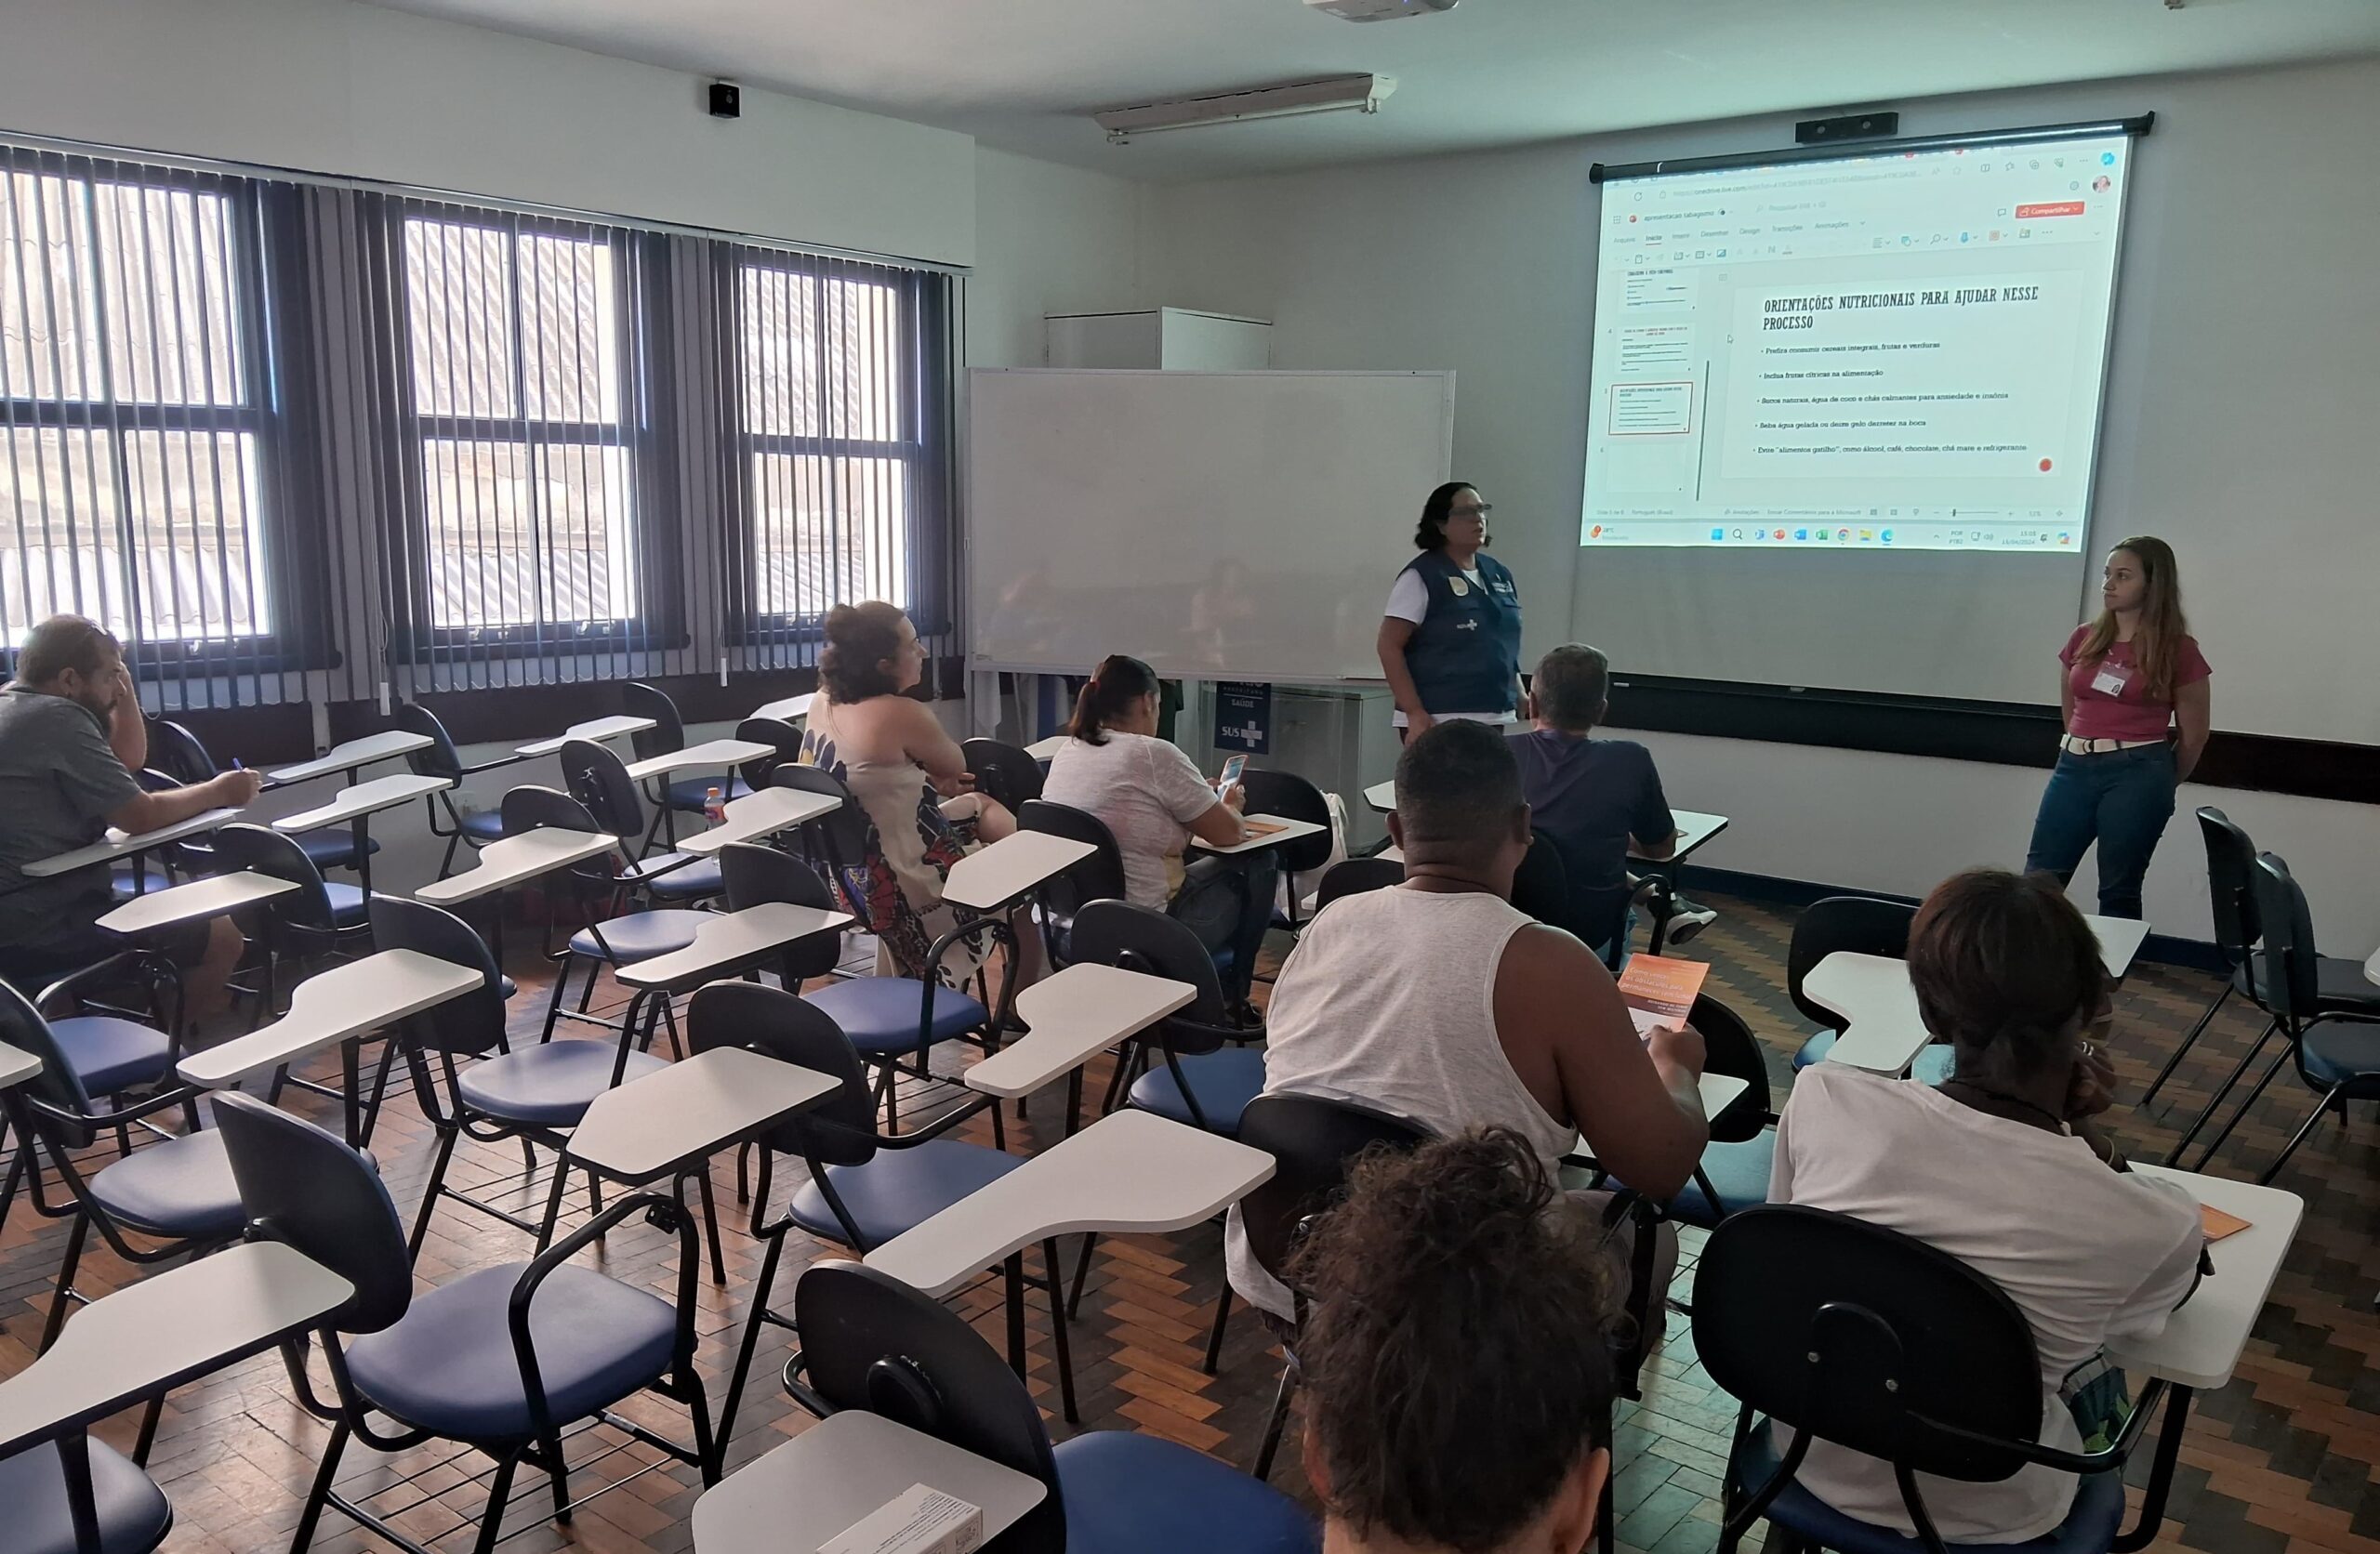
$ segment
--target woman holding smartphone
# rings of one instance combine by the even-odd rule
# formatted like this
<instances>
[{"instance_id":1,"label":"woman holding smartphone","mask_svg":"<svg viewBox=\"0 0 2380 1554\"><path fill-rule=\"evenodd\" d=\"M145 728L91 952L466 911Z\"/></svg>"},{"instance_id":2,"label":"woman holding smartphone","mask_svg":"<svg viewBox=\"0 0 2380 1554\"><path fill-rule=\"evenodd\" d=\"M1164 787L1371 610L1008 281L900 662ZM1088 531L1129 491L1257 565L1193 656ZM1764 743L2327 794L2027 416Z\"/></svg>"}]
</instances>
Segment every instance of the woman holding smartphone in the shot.
<instances>
[{"instance_id":1,"label":"woman holding smartphone","mask_svg":"<svg viewBox=\"0 0 2380 1554\"><path fill-rule=\"evenodd\" d=\"M2062 749L2040 805L2025 867L2069 880L2085 850L2098 844L2099 913L2110 917L2140 918L2144 876L2175 804L2175 789L2194 770L2210 734L2210 668L2186 626L2175 554L2161 539L2136 535L2112 548L2103 569L2102 611L2096 620L2077 627L2061 652Z\"/></svg>"},{"instance_id":2,"label":"woman holding smartphone","mask_svg":"<svg viewBox=\"0 0 2380 1554\"><path fill-rule=\"evenodd\" d=\"M1150 665L1126 655L1110 655L1083 688L1064 743L1051 761L1042 797L1095 814L1113 833L1121 853L1129 902L1175 916L1194 930L1210 952L1230 951L1229 963L1219 967L1226 995L1237 1007L1245 1004L1254 963L1272 914L1278 864L1270 849L1225 857L1210 854L1183 862L1191 838L1227 848L1245 840L1244 791L1235 781L1219 791L1179 747L1157 736L1160 685Z\"/></svg>"}]
</instances>

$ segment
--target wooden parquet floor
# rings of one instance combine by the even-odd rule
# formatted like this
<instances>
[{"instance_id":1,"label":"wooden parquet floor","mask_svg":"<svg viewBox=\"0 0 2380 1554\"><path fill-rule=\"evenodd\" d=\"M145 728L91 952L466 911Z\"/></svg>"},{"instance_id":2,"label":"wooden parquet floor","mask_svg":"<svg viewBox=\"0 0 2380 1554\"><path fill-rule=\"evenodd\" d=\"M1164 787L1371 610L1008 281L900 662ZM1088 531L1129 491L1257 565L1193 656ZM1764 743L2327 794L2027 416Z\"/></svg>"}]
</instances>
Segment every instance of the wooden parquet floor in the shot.
<instances>
[{"instance_id":1,"label":"wooden parquet floor","mask_svg":"<svg viewBox=\"0 0 2380 1554\"><path fill-rule=\"evenodd\" d=\"M2361 1109L2347 1127L2326 1123L2281 1180L2307 1200L2305 1223L2233 1384L2198 1402L2160 1548L2215 1554L2380 1554L2380 1377L2370 1363L2380 1345L2380 1253L2373 1237L2380 1130ZM1278 1362L1259 1323L1236 1311L1215 1377L1198 1368L1223 1276L1220 1230L1211 1224L1170 1236L1103 1240L1072 1338L1085 1428L1151 1431L1243 1465L1251 1461L1272 1399ZM278 1359L267 1355L174 1395L150 1465L177 1508L172 1551L243 1554L284 1547L327 1431L294 1405ZM1618 1540L1639 1554L1700 1554L1714 1545L1718 1480L1734 1406L1701 1373L1682 1317L1646 1373L1644 1402L1626 1407L1619 1429ZM570 1442L575 1495L637 1474L557 1527L546 1482L524 1473L506 1519L506 1550L588 1549L608 1554L665 1554L688 1548L696 1475L605 1427L593 1427ZM1718 897L1721 918L1686 953L1713 963L1711 989L1745 1015L1768 1046L1777 1102L1804 1024L1782 993L1790 913ZM485 1495L486 1463L447 1448L385 1456L350 1448L339 1482L436 1550L464 1547ZM2122 990L2114 1051L2127 1098L2136 1097L2217 987L2208 975L2146 966ZM0 1376L29 1363L61 1251L63 1229L18 1206L0 1231ZM2158 1159L2258 1033L2250 1010L2235 999L2149 1112L2117 1112L2118 1132L2136 1157ZM730 1279L700 1284L701 1359L716 1404L735 1350L760 1256L736 1208L732 1160L715 1163ZM428 1283L527 1256L525 1236L451 1205L440 1208L416 1272ZM765 1336L728 1455L731 1470L807 1424L776 1385L791 1335ZM428 1168L428 1132L409 1094L393 1097L373 1144L401 1213L411 1214ZM2223 1151L2215 1169L2241 1177L2261 1169L2304 1114L2307 1094L2285 1074ZM517 1203L541 1202L546 1159L529 1180L518 1148L464 1143L452 1174L456 1185ZM667 1296L675 1285L675 1242L641 1224L614 1233L590 1262ZM1027 1295L1032 1383L1062 1437L1045 1303ZM544 967L516 953L515 1028L534 1035L544 1008ZM1011 1149L1029 1152L1061 1126L1062 1092L1051 1092L1008 1129ZM997 1348L1003 1343L1001 1292L991 1281L953 1297ZM95 1295L139 1275L101 1249L86 1258L80 1285ZM313 1547L335 1553L388 1547L331 1513ZM632 1416L683 1439L683 1411L644 1399ZM912 1124L959 1092L920 1084L903 1107ZM797 1270L829 1248L789 1245L777 1290L785 1304ZM1274 1479L1302 1495L1294 1429ZM100 1432L128 1448L136 1418L126 1415ZM328 1104L292 1091L292 1108L325 1115ZM1696 1237L1689 1235L1679 1284L1690 1287ZM978 1116L961 1133L989 1142L987 1120Z\"/></svg>"}]
</instances>

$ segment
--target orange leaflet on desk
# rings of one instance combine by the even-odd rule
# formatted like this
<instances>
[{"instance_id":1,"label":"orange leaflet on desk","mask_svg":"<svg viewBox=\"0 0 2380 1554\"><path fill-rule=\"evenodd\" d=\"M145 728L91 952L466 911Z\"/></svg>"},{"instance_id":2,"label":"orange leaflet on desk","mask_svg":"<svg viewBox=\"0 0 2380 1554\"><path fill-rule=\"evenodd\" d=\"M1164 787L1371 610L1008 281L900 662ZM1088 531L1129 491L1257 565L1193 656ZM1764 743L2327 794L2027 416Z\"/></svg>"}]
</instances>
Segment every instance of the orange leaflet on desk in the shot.
<instances>
[{"instance_id":1,"label":"orange leaflet on desk","mask_svg":"<svg viewBox=\"0 0 2380 1554\"><path fill-rule=\"evenodd\" d=\"M1243 828L1250 837L1259 837L1278 833L1288 828L1282 824L1255 821L1243 821Z\"/></svg>"},{"instance_id":2,"label":"orange leaflet on desk","mask_svg":"<svg viewBox=\"0 0 2380 1554\"><path fill-rule=\"evenodd\" d=\"M2211 1244L2222 1241L2231 1235L2252 1227L2252 1222L2208 1205L2201 1204L2202 1225L2207 1241Z\"/></svg>"},{"instance_id":3,"label":"orange leaflet on desk","mask_svg":"<svg viewBox=\"0 0 2380 1554\"><path fill-rule=\"evenodd\" d=\"M1640 1037L1646 1037L1657 1027L1684 1027L1709 970L1707 963L1639 954L1631 958L1617 983Z\"/></svg>"}]
</instances>

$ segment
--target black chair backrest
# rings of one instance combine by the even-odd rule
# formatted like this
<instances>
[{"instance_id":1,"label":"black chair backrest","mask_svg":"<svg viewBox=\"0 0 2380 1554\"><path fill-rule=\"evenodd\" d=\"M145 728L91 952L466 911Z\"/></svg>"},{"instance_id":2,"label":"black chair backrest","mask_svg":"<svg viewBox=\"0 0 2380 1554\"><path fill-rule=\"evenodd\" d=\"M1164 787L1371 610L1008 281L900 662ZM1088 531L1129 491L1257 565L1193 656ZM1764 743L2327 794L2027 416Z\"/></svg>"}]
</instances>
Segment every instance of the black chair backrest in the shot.
<instances>
[{"instance_id":1,"label":"black chair backrest","mask_svg":"<svg viewBox=\"0 0 2380 1554\"><path fill-rule=\"evenodd\" d=\"M41 1060L41 1073L24 1083L26 1094L59 1109L87 1114L97 1110L49 1025L28 995L6 981L0 981L0 1041ZM70 1130L66 1142L77 1149L87 1147L92 1139L86 1131Z\"/></svg>"},{"instance_id":2,"label":"black chair backrest","mask_svg":"<svg viewBox=\"0 0 2380 1554\"><path fill-rule=\"evenodd\" d=\"M1121 967L1183 982L1197 989L1192 1003L1166 1020L1174 1051L1185 1055L1217 1050L1226 1037L1226 1005L1211 955L1190 928L1166 915L1119 900L1100 900L1086 904L1073 920L1071 950L1076 962Z\"/></svg>"},{"instance_id":3,"label":"black chair backrest","mask_svg":"<svg viewBox=\"0 0 2380 1554\"><path fill-rule=\"evenodd\" d=\"M1841 951L1906 959L1909 929L1917 909L1912 905L1871 897L1833 895L1811 903L1796 919L1789 945L1787 981L1788 996L1805 1017L1822 1029L1838 1028L1842 1017L1806 998L1802 984L1811 970L1828 955Z\"/></svg>"},{"instance_id":4,"label":"black chair backrest","mask_svg":"<svg viewBox=\"0 0 2380 1554\"><path fill-rule=\"evenodd\" d=\"M1324 873L1317 892L1317 911L1342 897L1400 885L1406 876L1402 861L1378 856L1345 859Z\"/></svg>"},{"instance_id":5,"label":"black chair backrest","mask_svg":"<svg viewBox=\"0 0 2380 1554\"><path fill-rule=\"evenodd\" d=\"M943 1304L877 1270L847 1261L821 1261L805 1270L795 1288L795 1315L810 1384L834 1410L865 1409L1033 1477L1048 1486L1048 1497L1000 1539L1000 1547L1051 1554L1064 1547L1064 1509L1054 1461L1038 1407L1024 1383L970 1324Z\"/></svg>"},{"instance_id":6,"label":"black chair backrest","mask_svg":"<svg viewBox=\"0 0 2380 1554\"><path fill-rule=\"evenodd\" d=\"M594 741L570 740L560 752L560 762L568 792L594 816L602 830L621 837L624 843L633 848L646 827L643 803L622 758L607 745Z\"/></svg>"},{"instance_id":7,"label":"black chair backrest","mask_svg":"<svg viewBox=\"0 0 2380 1554\"><path fill-rule=\"evenodd\" d=\"M1322 791L1307 779L1289 771L1245 770L1241 780L1245 794L1245 811L1251 814L1263 813L1323 825L1322 832L1275 848L1281 869L1302 874L1324 867L1336 842L1331 831L1331 813Z\"/></svg>"},{"instance_id":8,"label":"black chair backrest","mask_svg":"<svg viewBox=\"0 0 2380 1554\"><path fill-rule=\"evenodd\" d=\"M1241 1142L1272 1154L1276 1162L1276 1175L1244 1197L1239 1206L1250 1249L1263 1271L1281 1280L1304 1219L1330 1208L1344 1192L1347 1179L1358 1157L1372 1150L1404 1152L1429 1137L1429 1130L1406 1119L1344 1101L1289 1094L1264 1094L1250 1101L1241 1116L1237 1137Z\"/></svg>"},{"instance_id":9,"label":"black chair backrest","mask_svg":"<svg viewBox=\"0 0 2380 1554\"><path fill-rule=\"evenodd\" d=\"M506 1032L506 1008L499 969L480 934L454 914L432 904L376 894L367 904L376 950L410 949L482 973L483 986L412 1016L411 1026L425 1051L477 1056L502 1046Z\"/></svg>"},{"instance_id":10,"label":"black chair backrest","mask_svg":"<svg viewBox=\"0 0 2380 1554\"><path fill-rule=\"evenodd\" d=\"M2319 956L2307 898L2282 859L2268 851L2256 857L2253 882L2257 920L2261 928L2266 990L2270 1013L2298 1028L2315 1020L2320 1012Z\"/></svg>"},{"instance_id":11,"label":"black chair backrest","mask_svg":"<svg viewBox=\"0 0 2380 1554\"><path fill-rule=\"evenodd\" d=\"M1096 850L1046 883L1041 896L1046 908L1060 924L1069 924L1089 902L1122 899L1127 891L1120 849L1106 823L1084 810L1037 797L1025 803L1018 811L1019 827L1088 843ZM1083 958L1079 951L1069 949L1072 958Z\"/></svg>"},{"instance_id":12,"label":"black chair backrest","mask_svg":"<svg viewBox=\"0 0 2380 1554\"><path fill-rule=\"evenodd\" d=\"M157 718L149 724L150 764L167 773L182 785L205 782L218 774L218 768L202 743L184 724Z\"/></svg>"},{"instance_id":13,"label":"black chair backrest","mask_svg":"<svg viewBox=\"0 0 2380 1554\"><path fill-rule=\"evenodd\" d=\"M656 687L641 682L629 682L622 687L623 705L628 716L652 718L654 727L631 734L631 744L639 761L682 749L685 744L683 724L673 699Z\"/></svg>"},{"instance_id":14,"label":"black chair backrest","mask_svg":"<svg viewBox=\"0 0 2380 1554\"><path fill-rule=\"evenodd\" d=\"M407 758L410 769L417 774L461 781L465 770L457 749L442 720L434 712L416 703L407 702L396 707L390 720L394 730L424 735L431 740L430 745L409 753Z\"/></svg>"},{"instance_id":15,"label":"black chair backrest","mask_svg":"<svg viewBox=\"0 0 2380 1554\"><path fill-rule=\"evenodd\" d=\"M271 898L265 904L271 920L304 932L326 934L336 931L328 893L319 870L294 838L264 826L237 822L218 828L211 836L217 864L226 872L249 870L295 884L298 889Z\"/></svg>"},{"instance_id":16,"label":"black chair backrest","mask_svg":"<svg viewBox=\"0 0 2380 1554\"><path fill-rule=\"evenodd\" d=\"M795 835L794 850L832 874L841 870L866 867L875 844L872 825L853 793L840 778L823 767L796 763L778 766L768 780L774 786L839 798L840 807L801 828ZM865 916L865 902L854 915Z\"/></svg>"},{"instance_id":17,"label":"black chair backrest","mask_svg":"<svg viewBox=\"0 0 2380 1554\"><path fill-rule=\"evenodd\" d=\"M2207 858L2212 918L2216 945L2232 967L2243 964L2263 936L2255 878L2256 849L2248 835L2220 810L2208 805L2196 811Z\"/></svg>"},{"instance_id":18,"label":"black chair backrest","mask_svg":"<svg viewBox=\"0 0 2380 1554\"><path fill-rule=\"evenodd\" d=\"M739 912L752 906L779 902L830 911L839 909L831 888L806 861L772 848L747 843L731 843L718 853L728 908ZM840 956L840 935L826 934L795 943L781 959L778 968L801 980L831 974Z\"/></svg>"},{"instance_id":19,"label":"black chair backrest","mask_svg":"<svg viewBox=\"0 0 2380 1554\"><path fill-rule=\"evenodd\" d=\"M1556 844L1543 833L1532 831L1531 844L1514 876L1512 903L1516 909L1541 923L1569 930L1571 911L1567 875Z\"/></svg>"},{"instance_id":20,"label":"black chair backrest","mask_svg":"<svg viewBox=\"0 0 2380 1554\"><path fill-rule=\"evenodd\" d=\"M1711 1234L1697 1272L1691 1330L1703 1364L1722 1392L1789 1427L1922 1473L1967 1482L1995 1482L2016 1472L2022 1460L2010 1450L1959 1440L1932 1426L1950 1425L1995 1441L2034 1442L2042 1422L2040 1368L2031 1330L2015 1303L1990 1280L1955 1258L1907 1236L1839 1215L1799 1205L1754 1205L1728 1218Z\"/></svg>"},{"instance_id":21,"label":"black chair backrest","mask_svg":"<svg viewBox=\"0 0 2380 1554\"><path fill-rule=\"evenodd\" d=\"M964 741L960 746L969 770L976 779L977 789L1015 814L1025 803L1040 797L1044 778L1040 764L1022 748L991 739L979 737Z\"/></svg>"},{"instance_id":22,"label":"black chair backrest","mask_svg":"<svg viewBox=\"0 0 2380 1554\"><path fill-rule=\"evenodd\" d=\"M569 795L542 785L525 784L508 790L501 802L500 814L506 837L519 836L536 830L549 828L593 834L623 835L599 823L586 807ZM617 854L599 854L562 871L582 886L609 890ZM633 838L623 838L623 846L631 844Z\"/></svg>"},{"instance_id":23,"label":"black chair backrest","mask_svg":"<svg viewBox=\"0 0 2380 1554\"><path fill-rule=\"evenodd\" d=\"M1771 1091L1765 1050L1746 1021L1729 1007L1707 993L1698 996L1688 1015L1688 1023L1703 1037L1706 1054L1705 1072L1744 1079L1750 1086L1744 1097L1713 1121L1711 1137L1712 1142L1743 1142L1756 1136L1766 1124Z\"/></svg>"},{"instance_id":24,"label":"black chair backrest","mask_svg":"<svg viewBox=\"0 0 2380 1554\"><path fill-rule=\"evenodd\" d=\"M745 763L737 769L737 774L747 790L756 791L766 785L770 773L780 764L799 761L803 738L801 730L790 722L778 718L747 718L736 727L735 739L770 744L774 753Z\"/></svg>"},{"instance_id":25,"label":"black chair backrest","mask_svg":"<svg viewBox=\"0 0 2380 1554\"><path fill-rule=\"evenodd\" d=\"M769 1147L784 1153L813 1155L822 1165L862 1166L876 1155L875 1104L865 1066L847 1036L826 1012L787 990L737 980L708 983L694 994L686 1008L687 1035L694 1053L727 1047L756 1047L775 1058L838 1080L840 1087L818 1104L763 1136Z\"/></svg>"},{"instance_id":26,"label":"black chair backrest","mask_svg":"<svg viewBox=\"0 0 2380 1554\"><path fill-rule=\"evenodd\" d=\"M226 1090L213 1097L216 1118L247 1221L268 1239L282 1242L350 1281L356 1294L323 1320L325 1325L346 1334L376 1333L395 1324L411 1305L412 1271L404 1231L382 1179L361 1153L321 1127L246 1095Z\"/></svg>"}]
</instances>

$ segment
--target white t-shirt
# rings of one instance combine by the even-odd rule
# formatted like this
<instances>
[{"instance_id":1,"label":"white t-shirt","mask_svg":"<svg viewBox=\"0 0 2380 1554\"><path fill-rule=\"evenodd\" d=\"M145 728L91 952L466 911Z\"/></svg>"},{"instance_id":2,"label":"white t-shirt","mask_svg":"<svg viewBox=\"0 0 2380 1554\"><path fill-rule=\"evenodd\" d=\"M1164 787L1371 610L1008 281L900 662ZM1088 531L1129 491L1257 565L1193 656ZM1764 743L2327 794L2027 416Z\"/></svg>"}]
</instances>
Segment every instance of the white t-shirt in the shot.
<instances>
[{"instance_id":1,"label":"white t-shirt","mask_svg":"<svg viewBox=\"0 0 2380 1554\"><path fill-rule=\"evenodd\" d=\"M1406 621L1417 626L1425 618L1428 608L1427 588L1419 573L1409 568L1398 573L1383 612L1384 617ZM1514 723L1516 714L1509 711L1460 711L1431 714L1435 718L1468 720L1501 725ZM1462 570L1462 575L1474 587L1485 587L1480 573L1474 567ZM1393 712L1392 726L1400 730L1408 726L1408 718L1401 708Z\"/></svg>"},{"instance_id":2,"label":"white t-shirt","mask_svg":"<svg viewBox=\"0 0 2380 1554\"><path fill-rule=\"evenodd\" d=\"M1091 812L1108 825L1121 851L1128 900L1137 905L1165 911L1179 883L1182 855L1191 836L1187 825L1219 802L1213 786L1180 747L1154 736L1106 731L1102 744L1068 738L1052 758L1041 797Z\"/></svg>"},{"instance_id":3,"label":"white t-shirt","mask_svg":"<svg viewBox=\"0 0 2380 1554\"><path fill-rule=\"evenodd\" d=\"M1834 1211L1911 1236L1957 1258L1992 1280L2016 1304L2032 1327L2042 1368L2044 1445L2080 1451L2080 1433L2057 1391L2065 1376L2114 1338L2153 1337L2191 1288L2203 1242L2201 1216L2192 1195L2175 1183L2110 1170L2082 1139L1976 1111L1920 1082L1894 1080L1838 1064L1819 1063L1801 1072L1778 1123L1769 1199ZM1970 1484L1919 1475L1919 1493L1946 1542L2018 1543L2045 1534L2064 1521L2078 1482L2072 1474L2029 1466L2006 1481ZM1914 1531L1888 1464L1824 1442L1813 1442L1798 1476L1798 1482L1845 1515L1907 1532Z\"/></svg>"}]
</instances>

